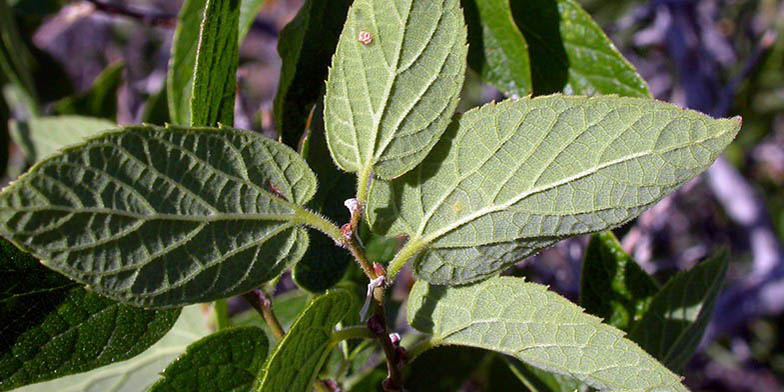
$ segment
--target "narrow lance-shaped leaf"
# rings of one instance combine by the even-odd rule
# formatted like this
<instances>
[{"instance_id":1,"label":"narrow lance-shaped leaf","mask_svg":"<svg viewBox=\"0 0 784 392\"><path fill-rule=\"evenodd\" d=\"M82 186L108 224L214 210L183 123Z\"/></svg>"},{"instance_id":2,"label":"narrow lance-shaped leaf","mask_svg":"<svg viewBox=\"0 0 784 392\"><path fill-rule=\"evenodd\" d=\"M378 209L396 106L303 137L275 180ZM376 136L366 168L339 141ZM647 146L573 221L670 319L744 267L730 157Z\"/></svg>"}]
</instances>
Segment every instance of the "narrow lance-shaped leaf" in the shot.
<instances>
[{"instance_id":1,"label":"narrow lance-shaped leaf","mask_svg":"<svg viewBox=\"0 0 784 392\"><path fill-rule=\"evenodd\" d=\"M204 11L199 37L199 42L195 62L193 87L191 101L191 126L215 126L221 124L228 126L233 125L236 82L236 74L239 58L238 36L239 32L239 0L207 0Z\"/></svg>"},{"instance_id":2,"label":"narrow lance-shaped leaf","mask_svg":"<svg viewBox=\"0 0 784 392\"><path fill-rule=\"evenodd\" d=\"M123 73L125 69L124 63L119 62L109 66L98 75L90 88L86 91L65 98L55 103L54 110L56 114L67 115L78 115L89 116L107 119L111 121L116 121L117 113L117 101L118 91L123 82Z\"/></svg>"},{"instance_id":3,"label":"narrow lance-shaped leaf","mask_svg":"<svg viewBox=\"0 0 784 392\"><path fill-rule=\"evenodd\" d=\"M18 250L5 240L0 239L0 347L0 390L9 390L17 387L86 371L132 357L142 352L159 340L174 325L180 310L148 310L120 304L90 292L64 277L43 267L35 258Z\"/></svg>"},{"instance_id":4,"label":"narrow lance-shaped leaf","mask_svg":"<svg viewBox=\"0 0 784 392\"><path fill-rule=\"evenodd\" d=\"M309 392L312 384L331 349L337 342L333 342L331 338L335 326L345 318L354 307L352 295L348 291L342 290L335 290L316 298L305 310L278 345L265 366L262 377L262 382L256 390L260 392L275 392L279 391L300 392Z\"/></svg>"},{"instance_id":5,"label":"narrow lance-shaped leaf","mask_svg":"<svg viewBox=\"0 0 784 392\"><path fill-rule=\"evenodd\" d=\"M122 301L145 306L172 306L212 300L245 292L274 277L286 267L300 258L308 244L307 233L298 225L304 212L300 206L312 197L316 186L314 175L297 153L287 147L255 133L230 129L137 127L124 128L104 134L39 163L0 194L0 234L36 255L48 266L90 286L94 291Z\"/></svg>"},{"instance_id":6,"label":"narrow lance-shaped leaf","mask_svg":"<svg viewBox=\"0 0 784 392\"><path fill-rule=\"evenodd\" d=\"M97 118L80 116L55 116L51 117L34 117L26 121L19 122L15 121L10 121L10 132L15 142L21 146L29 162L36 162L53 154L65 146L81 142L86 138L97 134L102 131L115 128L116 124L107 120Z\"/></svg>"},{"instance_id":7,"label":"narrow lance-shaped leaf","mask_svg":"<svg viewBox=\"0 0 784 392\"><path fill-rule=\"evenodd\" d=\"M587 98L554 95L489 104L460 116L425 161L409 174L391 182L374 181L368 207L369 217L376 231L385 235L407 234L410 238L390 270L394 273L407 258L417 254L414 269L420 277L437 284L461 284L485 278L564 238L608 229L628 221L707 168L733 139L740 127L740 118L719 120L666 103L644 99L609 96Z\"/></svg>"},{"instance_id":8,"label":"narrow lance-shaped leaf","mask_svg":"<svg viewBox=\"0 0 784 392\"><path fill-rule=\"evenodd\" d=\"M618 51L610 40L576 0L527 0L510 2L515 21L524 35L529 46L534 93L538 95L560 92L577 95L616 94L623 96L650 97L647 85L634 68Z\"/></svg>"},{"instance_id":9,"label":"narrow lance-shaped leaf","mask_svg":"<svg viewBox=\"0 0 784 392\"><path fill-rule=\"evenodd\" d=\"M34 61L32 55L22 40L17 27L12 8L8 5L7 0L0 0L0 73L4 74L7 78L29 97L31 101L35 102L37 96L36 94L34 81L31 70Z\"/></svg>"},{"instance_id":10,"label":"narrow lance-shaped leaf","mask_svg":"<svg viewBox=\"0 0 784 392\"><path fill-rule=\"evenodd\" d=\"M243 41L253 24L262 7L265 3L265 0L241 0L239 20L239 26L238 45L241 45Z\"/></svg>"},{"instance_id":11,"label":"narrow lance-shaped leaf","mask_svg":"<svg viewBox=\"0 0 784 392\"><path fill-rule=\"evenodd\" d=\"M640 320L659 289L656 283L623 249L615 236L610 231L593 235L586 249L581 276L580 305L585 308L586 312L604 319L606 323L628 332L636 322Z\"/></svg>"},{"instance_id":12,"label":"narrow lance-shaped leaf","mask_svg":"<svg viewBox=\"0 0 784 392\"><path fill-rule=\"evenodd\" d=\"M267 339L262 329L255 327L244 327L226 329L206 337L188 346L185 353L172 362L162 374L162 378L148 390L151 392L203 391L207 392L218 391L250 391L263 364L269 348Z\"/></svg>"},{"instance_id":13,"label":"narrow lance-shaped leaf","mask_svg":"<svg viewBox=\"0 0 784 392\"><path fill-rule=\"evenodd\" d=\"M352 172L372 170L379 178L390 179L401 175L421 162L443 133L455 109L464 77L466 52L466 30L458 0L428 1L400 0L358 0L353 3L340 38L329 75L325 104L325 120L329 147L333 158L341 169Z\"/></svg>"},{"instance_id":14,"label":"narrow lance-shaped leaf","mask_svg":"<svg viewBox=\"0 0 784 392\"><path fill-rule=\"evenodd\" d=\"M593 387L603 390L660 390L687 391L680 383L680 379L634 343L623 337L623 332L602 323L600 319L586 314L577 306L541 285L509 277L495 277L474 285L458 287L431 286L421 280L417 282L410 293L407 308L408 322L418 330L431 334L435 344L462 345L483 348L511 355L535 367L573 377Z\"/></svg>"},{"instance_id":15,"label":"narrow lance-shaped leaf","mask_svg":"<svg viewBox=\"0 0 784 392\"><path fill-rule=\"evenodd\" d=\"M199 39L200 26L207 0L184 0L179 12L176 27L173 38L171 56L169 64L166 82L168 104L171 120L175 125L187 126L191 124L191 115L190 111L193 83L194 70Z\"/></svg>"},{"instance_id":16,"label":"narrow lance-shaped leaf","mask_svg":"<svg viewBox=\"0 0 784 392\"><path fill-rule=\"evenodd\" d=\"M630 333L630 338L638 343L647 351L671 369L677 371L686 365L698 346L711 317L716 299L723 285L728 267L728 254L723 250L720 254L670 279L655 297L641 321L637 323Z\"/></svg>"},{"instance_id":17,"label":"narrow lance-shaped leaf","mask_svg":"<svg viewBox=\"0 0 784 392\"><path fill-rule=\"evenodd\" d=\"M49 381L20 388L14 392L135 392L144 391L153 384L167 365L186 349L189 344L210 333L201 305L193 305L184 308L176 322L166 335L144 352L130 359L105 366L83 373L62 377Z\"/></svg>"},{"instance_id":18,"label":"narrow lance-shaped leaf","mask_svg":"<svg viewBox=\"0 0 784 392\"><path fill-rule=\"evenodd\" d=\"M532 90L531 71L527 42L515 23L511 11L509 0L462 0L468 28L468 39L469 43L468 62L471 68L478 72L484 80L492 84L507 95L521 97L530 94Z\"/></svg>"},{"instance_id":19,"label":"narrow lance-shaped leaf","mask_svg":"<svg viewBox=\"0 0 784 392\"><path fill-rule=\"evenodd\" d=\"M282 62L280 80L274 103L275 120L281 140L286 144L293 147L297 145L303 134L309 109L323 93L324 82L328 74L328 64L335 51L339 36L343 27L351 0L307 0L292 21L281 30L277 48Z\"/></svg>"}]
</instances>

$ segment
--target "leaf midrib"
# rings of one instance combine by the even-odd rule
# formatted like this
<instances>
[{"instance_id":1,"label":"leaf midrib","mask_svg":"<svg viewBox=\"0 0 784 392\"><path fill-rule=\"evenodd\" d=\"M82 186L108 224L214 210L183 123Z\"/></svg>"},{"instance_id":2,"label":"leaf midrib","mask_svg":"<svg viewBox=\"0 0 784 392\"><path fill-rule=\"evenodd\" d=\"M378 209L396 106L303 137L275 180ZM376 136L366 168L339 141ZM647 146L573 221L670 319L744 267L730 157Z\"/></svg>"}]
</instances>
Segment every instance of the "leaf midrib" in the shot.
<instances>
[{"instance_id":1,"label":"leaf midrib","mask_svg":"<svg viewBox=\"0 0 784 392\"><path fill-rule=\"evenodd\" d=\"M41 207L28 207L0 208L0 214L7 211L14 212L30 212L53 211L72 213L100 214L121 216L141 220L150 221L159 220L180 221L202 223L207 223L236 220L241 221L290 221L299 222L298 217L298 210L292 209L292 214L272 214L222 213L207 215L196 215L157 213L147 215L125 211L102 208L77 208L61 206L43 206Z\"/></svg>"}]
</instances>

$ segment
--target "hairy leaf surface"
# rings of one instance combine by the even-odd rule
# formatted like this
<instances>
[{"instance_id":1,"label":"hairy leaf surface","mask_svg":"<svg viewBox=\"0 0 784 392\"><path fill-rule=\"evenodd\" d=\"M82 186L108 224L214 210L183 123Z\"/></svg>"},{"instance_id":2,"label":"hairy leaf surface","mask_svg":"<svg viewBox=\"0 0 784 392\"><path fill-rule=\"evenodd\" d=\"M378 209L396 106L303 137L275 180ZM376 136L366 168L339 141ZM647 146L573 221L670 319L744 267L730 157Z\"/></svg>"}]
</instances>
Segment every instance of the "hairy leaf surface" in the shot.
<instances>
[{"instance_id":1,"label":"hairy leaf surface","mask_svg":"<svg viewBox=\"0 0 784 392\"><path fill-rule=\"evenodd\" d=\"M740 127L739 118L719 120L666 103L644 99L609 96L587 98L555 95L489 104L460 116L426 160L413 171L391 182L374 181L369 202L369 218L377 232L387 235L406 234L411 238L399 255L406 258L418 254L414 266L419 276L435 284L461 284L484 278L566 237L605 230L626 222L707 168L732 140Z\"/></svg>"},{"instance_id":2,"label":"hairy leaf surface","mask_svg":"<svg viewBox=\"0 0 784 392\"><path fill-rule=\"evenodd\" d=\"M343 27L351 0L307 0L292 21L281 30L277 49L282 62L280 80L274 104L274 111L277 128L282 141L289 146L296 147L302 137L310 108L323 94L324 82L328 75L328 64L335 51L339 36Z\"/></svg>"},{"instance_id":3,"label":"hairy leaf surface","mask_svg":"<svg viewBox=\"0 0 784 392\"><path fill-rule=\"evenodd\" d=\"M135 392L144 391L153 384L167 365L179 355L184 352L187 346L193 342L210 333L200 305L184 307L180 316L172 328L161 340L139 355L127 360L102 367L87 372L59 378L49 381L20 388L15 391L22 392Z\"/></svg>"},{"instance_id":4,"label":"hairy leaf surface","mask_svg":"<svg viewBox=\"0 0 784 392\"><path fill-rule=\"evenodd\" d=\"M596 388L604 390L688 390L680 384L680 379L634 343L623 337L623 332L602 323L600 319L583 313L579 307L541 285L509 277L495 277L474 285L457 287L433 286L419 280L411 291L407 308L407 315L410 325L423 332L430 333L437 344L462 345L483 348L511 355L535 367L573 377Z\"/></svg>"},{"instance_id":5,"label":"hairy leaf surface","mask_svg":"<svg viewBox=\"0 0 784 392\"><path fill-rule=\"evenodd\" d=\"M316 298L305 310L278 345L265 366L262 382L256 391L267 392L287 391L294 392L309 392L312 384L333 345L331 338L335 326L346 317L353 308L353 296L346 290L334 290Z\"/></svg>"},{"instance_id":6,"label":"hairy leaf surface","mask_svg":"<svg viewBox=\"0 0 784 392\"><path fill-rule=\"evenodd\" d=\"M581 277L580 304L588 313L600 317L607 323L627 332L632 328L633 324L640 320L654 297L659 290L657 283L625 252L612 232L593 234L586 250Z\"/></svg>"},{"instance_id":7,"label":"hairy leaf surface","mask_svg":"<svg viewBox=\"0 0 784 392\"><path fill-rule=\"evenodd\" d=\"M701 263L690 270L681 273L669 280L655 297L640 322L636 324L630 333L630 338L637 342L647 351L671 369L677 371L686 365L696 349L710 320L716 299L723 285L728 267L728 253L724 251L718 255Z\"/></svg>"},{"instance_id":8,"label":"hairy leaf surface","mask_svg":"<svg viewBox=\"0 0 784 392\"><path fill-rule=\"evenodd\" d=\"M208 336L188 346L186 352L173 361L162 374L162 378L150 388L150 392L204 391L209 392L216 391L227 392L231 391L244 392L251 390L268 352L268 342L263 330L256 327L243 327L226 329Z\"/></svg>"},{"instance_id":9,"label":"hairy leaf surface","mask_svg":"<svg viewBox=\"0 0 784 392\"><path fill-rule=\"evenodd\" d=\"M619 53L612 42L576 0L527 0L510 2L515 21L524 35L529 47L534 93L538 95L560 92L577 95L617 94L622 96L649 97L648 86L632 65Z\"/></svg>"},{"instance_id":10,"label":"hairy leaf surface","mask_svg":"<svg viewBox=\"0 0 784 392\"><path fill-rule=\"evenodd\" d=\"M10 125L10 132L15 142L21 146L29 162L37 162L43 158L53 154L63 147L81 142L86 138L97 134L102 131L116 128L116 124L107 120L92 117L66 116L34 117L26 121L19 122L11 120Z\"/></svg>"},{"instance_id":11,"label":"hairy leaf surface","mask_svg":"<svg viewBox=\"0 0 784 392\"><path fill-rule=\"evenodd\" d=\"M180 310L150 310L124 305L89 292L63 276L45 268L33 257L20 251L5 240L0 239L0 391L85 371L130 358L142 352L159 340L174 325Z\"/></svg>"},{"instance_id":12,"label":"hairy leaf surface","mask_svg":"<svg viewBox=\"0 0 784 392\"><path fill-rule=\"evenodd\" d=\"M92 290L121 301L147 306L173 306L211 300L245 292L274 277L286 267L300 258L308 244L307 233L299 225L303 204L314 195L316 181L312 172L295 151L272 140L251 132L229 129L138 126L123 128L97 137L38 164L0 194L0 233L43 260L46 265L90 286Z\"/></svg>"},{"instance_id":13,"label":"hairy leaf surface","mask_svg":"<svg viewBox=\"0 0 784 392\"><path fill-rule=\"evenodd\" d=\"M236 72L239 59L239 46L238 41L240 9L240 0L207 0L204 11L199 37L199 42L193 72L193 87L191 101L191 126L216 126L220 123L227 126L233 125L236 82Z\"/></svg>"},{"instance_id":14,"label":"hairy leaf surface","mask_svg":"<svg viewBox=\"0 0 784 392\"><path fill-rule=\"evenodd\" d=\"M532 90L531 71L531 65L529 59L527 42L515 23L511 11L509 0L462 0L468 28L468 39L469 43L468 62L471 68L478 72L484 80L492 84L507 95L521 97L530 94Z\"/></svg>"},{"instance_id":15,"label":"hairy leaf surface","mask_svg":"<svg viewBox=\"0 0 784 392\"><path fill-rule=\"evenodd\" d=\"M325 102L325 119L329 148L339 167L348 172L372 169L379 178L389 179L399 176L412 168L422 160L442 135L455 109L464 77L466 52L466 30L458 0L423 1L405 0L356 0L350 10L334 56L328 81ZM369 40L360 43L360 33L369 33Z\"/></svg>"}]
</instances>

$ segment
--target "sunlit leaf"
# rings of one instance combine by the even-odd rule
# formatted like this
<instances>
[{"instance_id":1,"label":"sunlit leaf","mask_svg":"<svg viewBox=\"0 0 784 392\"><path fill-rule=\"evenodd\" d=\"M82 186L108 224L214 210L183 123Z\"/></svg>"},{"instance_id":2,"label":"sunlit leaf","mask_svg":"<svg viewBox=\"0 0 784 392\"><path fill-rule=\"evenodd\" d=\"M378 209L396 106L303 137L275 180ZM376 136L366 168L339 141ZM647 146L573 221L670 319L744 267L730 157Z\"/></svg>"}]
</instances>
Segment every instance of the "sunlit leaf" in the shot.
<instances>
[{"instance_id":1,"label":"sunlit leaf","mask_svg":"<svg viewBox=\"0 0 784 392\"><path fill-rule=\"evenodd\" d=\"M81 142L88 137L96 135L102 131L116 128L116 124L107 120L92 117L74 116L54 116L50 117L34 117L26 121L17 122L12 120L9 129L15 142L21 146L29 162L36 162L55 153L63 147Z\"/></svg>"}]
</instances>

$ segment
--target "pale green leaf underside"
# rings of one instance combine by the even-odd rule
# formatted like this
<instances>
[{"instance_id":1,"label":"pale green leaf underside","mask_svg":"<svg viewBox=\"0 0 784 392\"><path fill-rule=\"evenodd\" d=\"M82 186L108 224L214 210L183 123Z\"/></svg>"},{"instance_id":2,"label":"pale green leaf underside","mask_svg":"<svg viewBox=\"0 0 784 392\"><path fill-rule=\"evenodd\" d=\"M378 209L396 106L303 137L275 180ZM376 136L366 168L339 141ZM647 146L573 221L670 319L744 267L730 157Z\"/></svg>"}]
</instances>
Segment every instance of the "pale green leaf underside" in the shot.
<instances>
[{"instance_id":1,"label":"pale green leaf underside","mask_svg":"<svg viewBox=\"0 0 784 392\"><path fill-rule=\"evenodd\" d=\"M325 119L329 147L336 162L342 169L351 172L372 167L378 177L387 179L396 177L411 169L423 159L444 131L455 109L464 76L466 52L466 30L458 0L425 1L403 0L356 0L350 10L334 56L327 84L325 103ZM369 32L372 42L364 44L358 40L360 32Z\"/></svg>"},{"instance_id":2,"label":"pale green leaf underside","mask_svg":"<svg viewBox=\"0 0 784 392\"><path fill-rule=\"evenodd\" d=\"M300 258L308 244L307 233L297 224L301 206L313 196L316 185L315 176L295 151L255 133L225 128L167 128L140 126L123 128L101 135L38 164L0 194L0 234L42 259L46 265L90 286L92 290L121 301L146 306L172 306L212 300L244 292L277 275L284 268ZM282 197L278 197L269 191L273 184Z\"/></svg>"},{"instance_id":3,"label":"pale green leaf underside","mask_svg":"<svg viewBox=\"0 0 784 392\"><path fill-rule=\"evenodd\" d=\"M20 388L14 391L21 392L135 392L143 391L155 382L160 372L173 360L184 351L188 345L209 334L205 318L200 305L193 305L183 309L179 318L173 327L161 340L139 355L131 359L106 366L86 372Z\"/></svg>"},{"instance_id":4,"label":"pale green leaf underside","mask_svg":"<svg viewBox=\"0 0 784 392\"><path fill-rule=\"evenodd\" d=\"M600 319L586 314L577 306L541 285L510 277L496 277L474 285L460 287L430 286L423 281L418 281L410 292L407 313L409 323L421 332L431 333L438 344L464 345L483 348L511 355L535 367L572 377L601 390L686 391L678 377L624 336L622 331L601 323Z\"/></svg>"},{"instance_id":5,"label":"pale green leaf underside","mask_svg":"<svg viewBox=\"0 0 784 392\"><path fill-rule=\"evenodd\" d=\"M646 99L605 96L588 98L555 95L489 104L465 114L453 124L425 161L413 171L391 182L374 181L368 206L369 218L376 232L388 235L406 234L411 238L401 254L418 255L414 267L419 276L435 284L461 284L484 278L566 237L608 229L626 222L708 167L734 137L740 126L739 119L718 120L665 103Z\"/></svg>"},{"instance_id":6,"label":"pale green leaf underside","mask_svg":"<svg viewBox=\"0 0 784 392\"><path fill-rule=\"evenodd\" d=\"M336 325L346 317L353 308L353 296L346 290L333 290L315 299L295 322L284 338L278 345L265 366L262 382L256 391L263 392L276 392L280 391L299 392L309 392L312 384L327 356L332 346L331 336Z\"/></svg>"},{"instance_id":7,"label":"pale green leaf underside","mask_svg":"<svg viewBox=\"0 0 784 392\"><path fill-rule=\"evenodd\" d=\"M21 146L30 162L35 162L56 152L65 146L82 142L85 138L95 135L101 131L116 128L116 124L106 120L97 118L80 116L65 115L53 117L35 117L23 122L11 121L9 130L15 142Z\"/></svg>"},{"instance_id":8,"label":"pale green leaf underside","mask_svg":"<svg viewBox=\"0 0 784 392\"><path fill-rule=\"evenodd\" d=\"M690 270L682 272L668 281L662 289L653 299L647 311L631 331L629 336L671 369L677 370L686 365L696 349L711 318L716 299L723 285L728 267L728 253L724 251L718 255L701 263Z\"/></svg>"}]
</instances>

